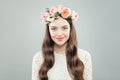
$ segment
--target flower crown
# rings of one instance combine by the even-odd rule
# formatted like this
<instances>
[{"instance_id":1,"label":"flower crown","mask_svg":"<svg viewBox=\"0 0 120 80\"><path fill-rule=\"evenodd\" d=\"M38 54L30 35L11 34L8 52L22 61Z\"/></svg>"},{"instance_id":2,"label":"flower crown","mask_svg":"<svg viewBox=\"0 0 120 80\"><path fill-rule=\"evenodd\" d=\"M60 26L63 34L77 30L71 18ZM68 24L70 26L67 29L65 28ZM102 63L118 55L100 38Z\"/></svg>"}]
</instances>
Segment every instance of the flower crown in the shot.
<instances>
[{"instance_id":1,"label":"flower crown","mask_svg":"<svg viewBox=\"0 0 120 80\"><path fill-rule=\"evenodd\" d=\"M73 11L70 9L66 7L64 7L60 5L56 6L58 7L54 7L54 6L50 8L47 8L45 12L41 15L42 22L51 22L55 20L57 18L61 17L65 19L68 19L77 20L79 16L78 17L78 13L76 13L73 9Z\"/></svg>"}]
</instances>

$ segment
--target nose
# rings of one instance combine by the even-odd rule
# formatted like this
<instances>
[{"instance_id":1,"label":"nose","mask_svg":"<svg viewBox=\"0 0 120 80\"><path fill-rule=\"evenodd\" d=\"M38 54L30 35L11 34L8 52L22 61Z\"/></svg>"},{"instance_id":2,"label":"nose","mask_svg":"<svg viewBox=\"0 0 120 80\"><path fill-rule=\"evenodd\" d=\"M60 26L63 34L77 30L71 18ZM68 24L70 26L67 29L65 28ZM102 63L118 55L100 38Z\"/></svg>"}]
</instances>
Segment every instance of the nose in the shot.
<instances>
[{"instance_id":1,"label":"nose","mask_svg":"<svg viewBox=\"0 0 120 80\"><path fill-rule=\"evenodd\" d=\"M61 36L63 34L62 30L58 30L57 33L58 36Z\"/></svg>"}]
</instances>

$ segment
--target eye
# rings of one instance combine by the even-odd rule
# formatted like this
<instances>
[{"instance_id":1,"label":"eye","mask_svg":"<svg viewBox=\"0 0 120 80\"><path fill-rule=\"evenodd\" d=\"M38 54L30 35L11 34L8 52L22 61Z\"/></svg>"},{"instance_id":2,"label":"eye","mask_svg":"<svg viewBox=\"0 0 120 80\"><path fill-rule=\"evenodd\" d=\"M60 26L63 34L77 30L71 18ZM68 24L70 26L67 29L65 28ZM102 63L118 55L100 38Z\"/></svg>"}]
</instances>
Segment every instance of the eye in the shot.
<instances>
[{"instance_id":1,"label":"eye","mask_svg":"<svg viewBox=\"0 0 120 80\"><path fill-rule=\"evenodd\" d=\"M51 30L56 30L56 28L51 28Z\"/></svg>"},{"instance_id":2,"label":"eye","mask_svg":"<svg viewBox=\"0 0 120 80\"><path fill-rule=\"evenodd\" d=\"M63 27L63 29L68 29L68 27Z\"/></svg>"}]
</instances>

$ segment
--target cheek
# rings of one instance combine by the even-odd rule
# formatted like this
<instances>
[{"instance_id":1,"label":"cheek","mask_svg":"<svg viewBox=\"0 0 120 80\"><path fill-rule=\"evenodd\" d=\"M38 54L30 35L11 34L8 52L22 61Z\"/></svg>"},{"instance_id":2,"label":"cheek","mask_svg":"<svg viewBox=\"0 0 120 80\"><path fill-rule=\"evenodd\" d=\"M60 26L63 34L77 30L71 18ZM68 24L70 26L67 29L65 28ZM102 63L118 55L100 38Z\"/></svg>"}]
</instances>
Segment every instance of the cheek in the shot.
<instances>
[{"instance_id":1,"label":"cheek","mask_svg":"<svg viewBox=\"0 0 120 80\"><path fill-rule=\"evenodd\" d=\"M50 30L50 35L52 39L55 38L55 33L51 31Z\"/></svg>"},{"instance_id":2,"label":"cheek","mask_svg":"<svg viewBox=\"0 0 120 80\"><path fill-rule=\"evenodd\" d=\"M67 38L68 36L69 38L70 33L70 30L69 30L65 32Z\"/></svg>"}]
</instances>

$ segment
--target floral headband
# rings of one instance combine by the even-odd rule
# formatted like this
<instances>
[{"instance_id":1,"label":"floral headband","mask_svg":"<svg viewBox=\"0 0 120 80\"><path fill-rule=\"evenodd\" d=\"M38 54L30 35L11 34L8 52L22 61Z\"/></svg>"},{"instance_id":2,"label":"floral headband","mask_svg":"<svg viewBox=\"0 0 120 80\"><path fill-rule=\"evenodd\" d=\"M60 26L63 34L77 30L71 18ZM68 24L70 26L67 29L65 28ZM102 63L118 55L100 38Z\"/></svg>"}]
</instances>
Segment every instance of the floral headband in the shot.
<instances>
[{"instance_id":1,"label":"floral headband","mask_svg":"<svg viewBox=\"0 0 120 80\"><path fill-rule=\"evenodd\" d=\"M65 19L71 19L76 21L77 20L79 16L78 17L78 13L76 13L73 9L73 11L70 9L66 7L64 7L60 5L56 6L58 7L54 7L54 6L50 8L47 8L45 12L40 16L42 20L42 22L51 22L55 20L57 18L61 17Z\"/></svg>"}]
</instances>

